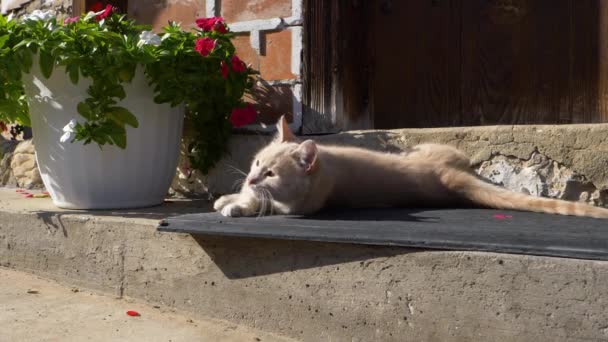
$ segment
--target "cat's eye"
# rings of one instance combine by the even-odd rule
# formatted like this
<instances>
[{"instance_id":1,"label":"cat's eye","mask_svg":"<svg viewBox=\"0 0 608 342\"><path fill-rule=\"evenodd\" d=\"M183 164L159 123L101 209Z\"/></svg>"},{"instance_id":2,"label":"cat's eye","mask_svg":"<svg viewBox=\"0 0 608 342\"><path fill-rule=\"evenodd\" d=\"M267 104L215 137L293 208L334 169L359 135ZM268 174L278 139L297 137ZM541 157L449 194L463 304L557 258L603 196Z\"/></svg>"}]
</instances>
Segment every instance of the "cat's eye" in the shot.
<instances>
[{"instance_id":1,"label":"cat's eye","mask_svg":"<svg viewBox=\"0 0 608 342\"><path fill-rule=\"evenodd\" d=\"M273 171L270 170L266 172L265 175L267 177L273 177L275 175Z\"/></svg>"},{"instance_id":2,"label":"cat's eye","mask_svg":"<svg viewBox=\"0 0 608 342\"><path fill-rule=\"evenodd\" d=\"M256 166L259 166L259 160L256 160Z\"/></svg>"}]
</instances>

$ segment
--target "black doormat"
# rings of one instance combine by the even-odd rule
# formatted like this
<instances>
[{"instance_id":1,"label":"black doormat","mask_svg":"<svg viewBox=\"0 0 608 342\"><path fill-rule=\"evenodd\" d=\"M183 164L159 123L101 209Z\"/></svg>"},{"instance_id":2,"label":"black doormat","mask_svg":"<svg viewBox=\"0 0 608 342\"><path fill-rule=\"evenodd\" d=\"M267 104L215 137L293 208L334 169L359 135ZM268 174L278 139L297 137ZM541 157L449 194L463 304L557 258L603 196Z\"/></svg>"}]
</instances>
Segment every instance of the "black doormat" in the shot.
<instances>
[{"instance_id":1,"label":"black doormat","mask_svg":"<svg viewBox=\"0 0 608 342\"><path fill-rule=\"evenodd\" d=\"M415 209L367 209L361 210L329 211L310 216L279 216L236 218L224 217L217 213L189 214L168 218L158 227L158 231L210 235L295 240L410 247L448 250L481 251L602 260L608 260L608 220L511 211L501 211L482 209Z\"/></svg>"}]
</instances>

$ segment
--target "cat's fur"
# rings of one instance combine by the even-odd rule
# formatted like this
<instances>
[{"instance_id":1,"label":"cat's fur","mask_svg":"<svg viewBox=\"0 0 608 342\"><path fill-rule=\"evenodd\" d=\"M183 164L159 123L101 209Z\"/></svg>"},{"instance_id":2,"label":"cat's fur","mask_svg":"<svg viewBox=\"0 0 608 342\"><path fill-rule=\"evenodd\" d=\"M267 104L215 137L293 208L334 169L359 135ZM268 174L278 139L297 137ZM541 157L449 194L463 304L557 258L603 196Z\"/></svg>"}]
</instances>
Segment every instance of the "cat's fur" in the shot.
<instances>
[{"instance_id":1,"label":"cat's fur","mask_svg":"<svg viewBox=\"0 0 608 342\"><path fill-rule=\"evenodd\" d=\"M580 203L536 197L507 190L479 179L470 168L470 161L463 153L448 145L425 144L414 147L408 154L389 154L358 148L320 145L311 140L300 142L290 130L285 119L281 118L277 125L278 133L276 139L258 153L253 162L249 173L239 193L220 197L214 204L214 209L226 216L244 216L278 214L309 214L329 206L361 208L368 207L442 207L470 205L500 209L508 209L600 218L608 218L608 209L595 207Z\"/></svg>"}]
</instances>

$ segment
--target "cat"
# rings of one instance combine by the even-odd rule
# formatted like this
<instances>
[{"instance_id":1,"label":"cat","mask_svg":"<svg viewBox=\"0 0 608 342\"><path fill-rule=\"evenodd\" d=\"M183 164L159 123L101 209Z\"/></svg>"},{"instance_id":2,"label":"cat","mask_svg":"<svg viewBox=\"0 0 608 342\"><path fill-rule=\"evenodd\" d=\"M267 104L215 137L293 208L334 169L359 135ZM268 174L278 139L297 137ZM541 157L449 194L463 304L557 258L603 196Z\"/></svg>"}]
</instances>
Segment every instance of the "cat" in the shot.
<instances>
[{"instance_id":1,"label":"cat","mask_svg":"<svg viewBox=\"0 0 608 342\"><path fill-rule=\"evenodd\" d=\"M368 208L373 207L435 207L474 206L492 208L600 218L608 218L608 209L596 207L581 203L537 197L511 191L489 183L476 175L470 167L470 161L462 152L448 145L424 144L416 146L405 154L392 154L351 147L321 145L312 140L301 141L291 132L285 118L281 117L277 124L277 134L274 140L257 154L239 193L222 196L214 204L214 209L223 215L232 217L262 215L285 214L301 215L312 214L326 207Z\"/></svg>"}]
</instances>

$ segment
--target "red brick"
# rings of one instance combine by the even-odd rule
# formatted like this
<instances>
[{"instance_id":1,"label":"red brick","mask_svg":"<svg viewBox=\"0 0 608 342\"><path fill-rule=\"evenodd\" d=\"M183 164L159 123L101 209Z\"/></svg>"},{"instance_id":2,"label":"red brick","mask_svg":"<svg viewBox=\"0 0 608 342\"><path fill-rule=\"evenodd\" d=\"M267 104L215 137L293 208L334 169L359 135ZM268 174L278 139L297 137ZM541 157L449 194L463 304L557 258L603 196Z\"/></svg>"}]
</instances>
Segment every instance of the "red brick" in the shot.
<instances>
[{"instance_id":1,"label":"red brick","mask_svg":"<svg viewBox=\"0 0 608 342\"><path fill-rule=\"evenodd\" d=\"M222 15L228 23L234 22L281 17L287 17L291 16L291 0L223 0L221 3L221 7Z\"/></svg>"},{"instance_id":2,"label":"red brick","mask_svg":"<svg viewBox=\"0 0 608 342\"><path fill-rule=\"evenodd\" d=\"M241 60L245 61L246 64L251 66L254 70L259 70L260 64L260 59L258 53L251 47L249 34L238 34L232 41L236 49L236 53Z\"/></svg>"},{"instance_id":3,"label":"red brick","mask_svg":"<svg viewBox=\"0 0 608 342\"><path fill-rule=\"evenodd\" d=\"M155 31L159 32L161 28L167 25L169 20L181 22L183 28L194 27L196 18L205 16L205 0L170 1L164 0L130 0L128 7L128 15L142 24L147 24L152 25Z\"/></svg>"},{"instance_id":4,"label":"red brick","mask_svg":"<svg viewBox=\"0 0 608 342\"><path fill-rule=\"evenodd\" d=\"M260 63L259 70L263 79L268 80L285 80L294 79L297 77L291 71L291 49L292 45L291 38L291 31L287 30L282 31L268 32L265 33L265 38L261 41L266 43L263 48L265 51L265 55L260 57Z\"/></svg>"}]
</instances>

